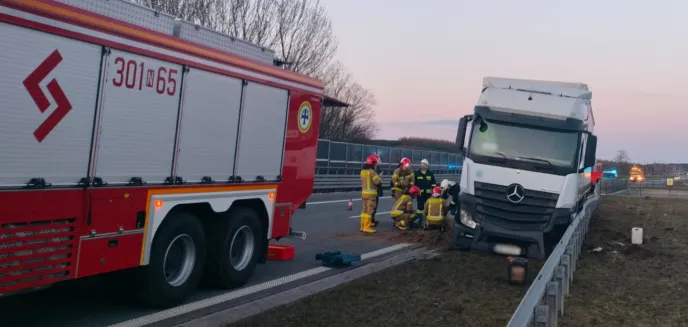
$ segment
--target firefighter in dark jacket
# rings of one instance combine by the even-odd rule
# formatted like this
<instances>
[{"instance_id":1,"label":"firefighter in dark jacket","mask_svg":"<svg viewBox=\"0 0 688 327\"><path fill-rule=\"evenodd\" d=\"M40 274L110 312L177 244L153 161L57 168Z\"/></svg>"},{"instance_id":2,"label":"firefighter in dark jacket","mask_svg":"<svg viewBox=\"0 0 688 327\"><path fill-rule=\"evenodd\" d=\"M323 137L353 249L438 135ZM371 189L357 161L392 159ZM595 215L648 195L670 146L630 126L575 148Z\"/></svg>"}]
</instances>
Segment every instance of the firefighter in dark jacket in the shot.
<instances>
[{"instance_id":1,"label":"firefighter in dark jacket","mask_svg":"<svg viewBox=\"0 0 688 327\"><path fill-rule=\"evenodd\" d=\"M447 199L451 196L451 201L447 207L447 211L453 216L457 214L460 208L459 198L460 188L459 184L446 179L441 182L440 187L442 191L442 198Z\"/></svg>"},{"instance_id":2,"label":"firefighter in dark jacket","mask_svg":"<svg viewBox=\"0 0 688 327\"><path fill-rule=\"evenodd\" d=\"M376 185L377 187L377 193L378 195L376 199L376 204L375 209L372 214L372 226L375 227L377 226L379 222L375 218L377 210L379 206L379 200L383 195L383 185L384 184L380 183ZM380 168L381 160L378 154L374 156L377 158L378 164L375 168L377 174L380 176L383 174Z\"/></svg>"},{"instance_id":3,"label":"firefighter in dark jacket","mask_svg":"<svg viewBox=\"0 0 688 327\"><path fill-rule=\"evenodd\" d=\"M419 170L414 173L415 177L415 184L420 190L420 194L417 198L417 207L418 213L422 213L425 207L425 203L427 199L431 197L433 188L437 185L434 174L431 170L428 169L429 163L427 159L422 159L421 161ZM420 224L424 223L421 218ZM422 215L418 216L422 217Z\"/></svg>"}]
</instances>

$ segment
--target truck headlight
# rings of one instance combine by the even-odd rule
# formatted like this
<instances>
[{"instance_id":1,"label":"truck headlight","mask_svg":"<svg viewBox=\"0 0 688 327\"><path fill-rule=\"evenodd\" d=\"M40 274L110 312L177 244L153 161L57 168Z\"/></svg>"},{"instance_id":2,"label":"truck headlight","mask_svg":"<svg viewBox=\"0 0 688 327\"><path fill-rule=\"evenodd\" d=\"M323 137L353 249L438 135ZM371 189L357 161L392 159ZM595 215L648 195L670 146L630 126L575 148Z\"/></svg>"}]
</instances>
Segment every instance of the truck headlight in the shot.
<instances>
[{"instance_id":1,"label":"truck headlight","mask_svg":"<svg viewBox=\"0 0 688 327\"><path fill-rule=\"evenodd\" d=\"M464 210L460 210L460 221L463 225L472 229L476 229L477 224L472 218L471 214Z\"/></svg>"}]
</instances>

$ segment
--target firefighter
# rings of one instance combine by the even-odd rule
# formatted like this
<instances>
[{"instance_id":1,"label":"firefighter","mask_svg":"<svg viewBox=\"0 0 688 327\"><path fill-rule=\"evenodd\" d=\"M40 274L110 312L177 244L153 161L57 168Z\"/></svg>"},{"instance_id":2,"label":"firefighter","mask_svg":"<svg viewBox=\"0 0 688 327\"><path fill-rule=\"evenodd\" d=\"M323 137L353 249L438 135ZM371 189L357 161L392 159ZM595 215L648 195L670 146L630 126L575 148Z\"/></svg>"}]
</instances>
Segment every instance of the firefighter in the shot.
<instances>
[{"instance_id":1,"label":"firefighter","mask_svg":"<svg viewBox=\"0 0 688 327\"><path fill-rule=\"evenodd\" d=\"M433 187L432 191L431 196L425 203L423 213L424 211L425 219L423 225L424 230L425 229L435 228L439 227L442 231L444 228L445 220L447 209L446 211L446 206L445 199L442 198L442 191L440 187Z\"/></svg>"},{"instance_id":2,"label":"firefighter","mask_svg":"<svg viewBox=\"0 0 688 327\"><path fill-rule=\"evenodd\" d=\"M375 200L375 207L372 214L372 227L376 227L377 226L379 222L375 219L378 207L379 207L379 200L383 195L383 186L382 182L378 184L377 185L377 196ZM375 169L377 174L381 177L383 173L382 172L379 165L383 162L381 160L379 156L380 155L374 154L375 157L376 155L377 160L377 164Z\"/></svg>"},{"instance_id":3,"label":"firefighter","mask_svg":"<svg viewBox=\"0 0 688 327\"><path fill-rule=\"evenodd\" d=\"M395 227L400 230L405 230L410 227L417 217L416 213L413 209L413 199L420 194L420 190L417 186L412 186L399 196L399 199L395 201L393 209L390 214L395 223Z\"/></svg>"},{"instance_id":4,"label":"firefighter","mask_svg":"<svg viewBox=\"0 0 688 327\"><path fill-rule=\"evenodd\" d=\"M425 203L427 199L431 196L433 189L436 185L436 182L434 174L429 168L429 163L427 159L422 159L420 165L419 170L414 173L415 179L415 184L420 190L420 194L417 199L417 208L420 214L422 213L425 207ZM419 223L423 224L422 216L420 216L421 221Z\"/></svg>"},{"instance_id":5,"label":"firefighter","mask_svg":"<svg viewBox=\"0 0 688 327\"><path fill-rule=\"evenodd\" d=\"M404 191L415 185L415 179L414 174L411 167L411 161L405 157L400 160L400 167L394 170L392 177L394 197L395 202L400 198Z\"/></svg>"},{"instance_id":6,"label":"firefighter","mask_svg":"<svg viewBox=\"0 0 688 327\"><path fill-rule=\"evenodd\" d=\"M372 227L372 215L375 211L377 194L378 194L377 185L382 183L381 177L377 174L376 169L378 162L378 157L375 155L369 155L360 173L360 176L362 188L362 209L360 225L360 231L364 233L373 233L377 232Z\"/></svg>"},{"instance_id":7,"label":"firefighter","mask_svg":"<svg viewBox=\"0 0 688 327\"><path fill-rule=\"evenodd\" d=\"M451 215L456 215L460 208L459 199L460 185L454 182L445 179L441 182L440 187L442 191L442 198L446 200L451 196L451 200L446 210L451 212Z\"/></svg>"}]
</instances>

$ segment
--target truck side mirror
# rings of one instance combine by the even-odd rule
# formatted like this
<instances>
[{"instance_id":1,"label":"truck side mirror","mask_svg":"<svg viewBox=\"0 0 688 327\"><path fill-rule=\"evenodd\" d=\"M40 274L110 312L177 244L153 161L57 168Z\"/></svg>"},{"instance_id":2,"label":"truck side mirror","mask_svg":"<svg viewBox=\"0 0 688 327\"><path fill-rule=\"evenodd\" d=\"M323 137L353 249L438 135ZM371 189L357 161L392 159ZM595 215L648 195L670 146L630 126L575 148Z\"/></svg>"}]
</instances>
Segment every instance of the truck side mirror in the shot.
<instances>
[{"instance_id":1,"label":"truck side mirror","mask_svg":"<svg viewBox=\"0 0 688 327\"><path fill-rule=\"evenodd\" d=\"M589 134L588 135L584 164L585 169L586 168L594 166L596 162L596 152L597 138L595 135Z\"/></svg>"},{"instance_id":2,"label":"truck side mirror","mask_svg":"<svg viewBox=\"0 0 688 327\"><path fill-rule=\"evenodd\" d=\"M465 116L460 119L457 133L455 142L458 147L460 151L465 153L465 150L464 145L467 127L469 121L468 117Z\"/></svg>"}]
</instances>

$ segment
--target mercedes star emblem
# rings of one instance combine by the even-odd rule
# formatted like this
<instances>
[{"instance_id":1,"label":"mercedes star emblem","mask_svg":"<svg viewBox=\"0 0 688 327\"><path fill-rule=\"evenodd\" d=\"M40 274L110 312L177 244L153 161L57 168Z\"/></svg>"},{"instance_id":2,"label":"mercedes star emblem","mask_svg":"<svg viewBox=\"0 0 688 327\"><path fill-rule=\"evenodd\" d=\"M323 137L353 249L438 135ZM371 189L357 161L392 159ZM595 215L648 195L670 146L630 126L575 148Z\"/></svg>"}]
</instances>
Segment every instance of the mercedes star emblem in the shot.
<instances>
[{"instance_id":1,"label":"mercedes star emblem","mask_svg":"<svg viewBox=\"0 0 688 327\"><path fill-rule=\"evenodd\" d=\"M521 185L517 184L512 184L508 186L507 191L507 198L510 202L514 203L518 203L522 201L524 198L524 189Z\"/></svg>"}]
</instances>

